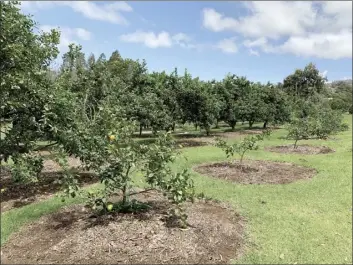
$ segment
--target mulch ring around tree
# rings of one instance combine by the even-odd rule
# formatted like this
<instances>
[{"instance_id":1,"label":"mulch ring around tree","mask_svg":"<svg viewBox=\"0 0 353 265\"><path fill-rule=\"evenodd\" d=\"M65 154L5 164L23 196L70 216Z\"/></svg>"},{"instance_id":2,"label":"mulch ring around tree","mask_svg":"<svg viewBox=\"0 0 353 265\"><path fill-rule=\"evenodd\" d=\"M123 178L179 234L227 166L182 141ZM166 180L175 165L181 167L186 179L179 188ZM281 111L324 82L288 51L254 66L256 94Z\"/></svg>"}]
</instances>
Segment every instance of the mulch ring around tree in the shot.
<instances>
[{"instance_id":1,"label":"mulch ring around tree","mask_svg":"<svg viewBox=\"0 0 353 265\"><path fill-rule=\"evenodd\" d=\"M0 195L1 201L1 213L12 209L17 208L36 202L42 201L51 197L61 189L61 185L56 181L62 177L61 168L57 163L52 160L44 160L44 167L42 173L39 175L38 182L24 183L14 183L11 177L11 173L7 167L3 166L0 169L0 186L3 190ZM68 160L70 167L78 169L78 174L77 178L80 186L86 186L97 182L98 178L94 173L85 171L79 170L80 162L78 158L69 157Z\"/></svg>"},{"instance_id":2,"label":"mulch ring around tree","mask_svg":"<svg viewBox=\"0 0 353 265\"><path fill-rule=\"evenodd\" d=\"M187 210L189 227L185 229L168 225L167 211L170 205L160 193L153 192L136 195L137 201L146 203L151 207L143 212L126 214L118 213L96 217L92 217L92 212L81 205L77 205L64 208L58 212L43 217L12 235L2 248L1 263L16 264L135 264L225 264L238 257L244 252L244 219L230 207L224 204L203 200L196 200L193 204L187 203Z\"/></svg>"},{"instance_id":3,"label":"mulch ring around tree","mask_svg":"<svg viewBox=\"0 0 353 265\"><path fill-rule=\"evenodd\" d=\"M285 162L279 162L260 160L245 160L242 164L226 162L220 162L209 164L205 164L194 167L193 170L204 175L208 175L213 177L227 180L243 184L285 184L293 182L300 179L310 179L318 172L314 169Z\"/></svg>"},{"instance_id":4,"label":"mulch ring around tree","mask_svg":"<svg viewBox=\"0 0 353 265\"><path fill-rule=\"evenodd\" d=\"M335 152L334 150L328 147L324 146L301 145L297 145L297 148L294 148L294 145L284 145L282 146L277 146L265 147L264 149L267 151L282 153L293 154L325 154Z\"/></svg>"}]
</instances>

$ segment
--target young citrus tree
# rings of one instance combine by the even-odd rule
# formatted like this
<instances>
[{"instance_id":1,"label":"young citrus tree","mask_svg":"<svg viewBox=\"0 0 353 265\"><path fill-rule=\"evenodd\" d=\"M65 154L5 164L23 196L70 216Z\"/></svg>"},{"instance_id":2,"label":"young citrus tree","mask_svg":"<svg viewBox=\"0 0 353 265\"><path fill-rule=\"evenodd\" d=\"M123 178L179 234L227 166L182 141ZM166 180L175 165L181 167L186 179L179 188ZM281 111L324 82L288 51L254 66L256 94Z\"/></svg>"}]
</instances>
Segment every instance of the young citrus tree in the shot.
<instances>
[{"instance_id":1,"label":"young citrus tree","mask_svg":"<svg viewBox=\"0 0 353 265\"><path fill-rule=\"evenodd\" d=\"M240 157L240 161L239 162L240 166L242 166L245 153L251 150L256 150L259 148L258 143L259 141L263 141L265 138L270 136L271 132L270 130L265 130L259 135L253 135L247 136L243 139L240 141L233 144L227 144L227 142L222 139L218 138L216 140L216 147L218 147L222 149L226 154L227 158L232 157L237 153Z\"/></svg>"},{"instance_id":2,"label":"young citrus tree","mask_svg":"<svg viewBox=\"0 0 353 265\"><path fill-rule=\"evenodd\" d=\"M135 200L131 200L131 196L138 194L133 189L136 178L142 175L148 186L143 192L150 190L158 190L163 192L174 206L171 212L180 222L181 227L186 225L186 215L182 205L186 200L194 198L193 184L188 171L173 172L170 166L174 161L177 155L174 143L170 134L160 134L155 142L149 145L142 144L134 139L134 132L136 125L124 117L124 110L113 104L114 100L107 100L95 113L94 119L81 125L76 126L77 130L65 136L66 142L62 141L64 148L81 159L85 167L95 171L103 185L103 189L93 193L85 194L88 198L88 204L95 210L101 213L130 211L135 206ZM72 196L82 195L73 176L67 176L65 184L67 195ZM115 195L122 196L121 201L115 203L110 200Z\"/></svg>"},{"instance_id":3,"label":"young citrus tree","mask_svg":"<svg viewBox=\"0 0 353 265\"><path fill-rule=\"evenodd\" d=\"M287 132L288 130L287 138L292 139L294 139L294 149L297 149L297 142L300 140L307 139L311 136L312 126L308 118L293 118L291 122L287 125Z\"/></svg>"}]
</instances>

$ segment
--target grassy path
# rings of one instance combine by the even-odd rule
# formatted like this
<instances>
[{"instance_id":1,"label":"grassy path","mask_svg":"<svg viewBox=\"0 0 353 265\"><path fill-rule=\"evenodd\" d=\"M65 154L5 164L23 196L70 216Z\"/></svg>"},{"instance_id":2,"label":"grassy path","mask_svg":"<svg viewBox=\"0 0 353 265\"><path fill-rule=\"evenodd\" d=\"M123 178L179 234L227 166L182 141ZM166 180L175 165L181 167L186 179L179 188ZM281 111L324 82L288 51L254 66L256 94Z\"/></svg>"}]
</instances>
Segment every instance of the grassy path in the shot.
<instances>
[{"instance_id":1,"label":"grassy path","mask_svg":"<svg viewBox=\"0 0 353 265\"><path fill-rule=\"evenodd\" d=\"M247 218L248 249L245 255L235 263L284 264L318 264L322 263L337 264L352 264L352 133L351 129L335 137L339 140L323 141L316 140L306 141L304 144L325 145L337 151L335 153L316 155L287 155L267 152L262 149L248 154L247 158L254 159L285 161L315 168L319 172L313 179L300 181L285 185L240 185L199 175L198 173L192 172L197 192L203 192L208 196L221 200L229 202ZM16 231L23 225L36 219L45 214L53 212L66 204L76 203L80 200L70 200L64 203L57 197L46 201L11 210L2 214L1 223L1 245L7 240L10 234ZM218 149L211 146L188 149L183 152L187 160L181 159L175 164L176 168L190 168L194 165L210 161L225 160L224 154ZM271 139L264 142L262 146L279 145L291 142L278 139L286 133L282 129L275 132ZM346 120L352 127L351 115L347 115ZM137 184L142 185L142 181Z\"/></svg>"}]
</instances>

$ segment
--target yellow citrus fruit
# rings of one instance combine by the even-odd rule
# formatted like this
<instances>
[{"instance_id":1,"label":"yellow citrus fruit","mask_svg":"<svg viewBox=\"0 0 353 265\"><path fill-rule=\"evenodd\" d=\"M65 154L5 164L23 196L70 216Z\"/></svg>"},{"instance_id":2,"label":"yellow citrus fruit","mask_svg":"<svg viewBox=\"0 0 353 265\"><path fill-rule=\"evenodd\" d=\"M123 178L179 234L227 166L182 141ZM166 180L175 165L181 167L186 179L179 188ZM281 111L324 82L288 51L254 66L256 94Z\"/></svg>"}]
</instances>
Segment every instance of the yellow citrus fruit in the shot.
<instances>
[{"instance_id":1,"label":"yellow citrus fruit","mask_svg":"<svg viewBox=\"0 0 353 265\"><path fill-rule=\"evenodd\" d=\"M109 135L109 140L111 141L115 140L116 136L115 138L115 135Z\"/></svg>"},{"instance_id":2,"label":"yellow citrus fruit","mask_svg":"<svg viewBox=\"0 0 353 265\"><path fill-rule=\"evenodd\" d=\"M107 206L107 210L110 211L112 211L113 207L113 204L108 204Z\"/></svg>"}]
</instances>

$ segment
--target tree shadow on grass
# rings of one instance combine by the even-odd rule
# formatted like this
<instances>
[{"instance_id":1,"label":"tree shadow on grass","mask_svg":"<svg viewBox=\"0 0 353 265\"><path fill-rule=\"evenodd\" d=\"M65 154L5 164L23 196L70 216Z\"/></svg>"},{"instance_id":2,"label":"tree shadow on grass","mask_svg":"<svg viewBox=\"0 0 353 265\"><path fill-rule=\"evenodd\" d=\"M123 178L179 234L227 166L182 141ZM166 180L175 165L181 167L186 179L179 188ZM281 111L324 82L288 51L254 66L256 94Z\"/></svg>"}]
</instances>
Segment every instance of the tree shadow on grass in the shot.
<instances>
[{"instance_id":1,"label":"tree shadow on grass","mask_svg":"<svg viewBox=\"0 0 353 265\"><path fill-rule=\"evenodd\" d=\"M254 126L251 128L247 128L249 127L245 128L241 127L242 128L233 128L235 129L230 128L224 129L223 132L242 132L246 133L250 131L250 132L253 131L260 131L264 130L262 126Z\"/></svg>"},{"instance_id":2,"label":"tree shadow on grass","mask_svg":"<svg viewBox=\"0 0 353 265\"><path fill-rule=\"evenodd\" d=\"M206 136L208 135L204 132L195 133L193 132L191 133L185 133L173 134L173 137L176 139L180 139L197 138L208 138L212 137L216 135L216 133L211 132L210 135Z\"/></svg>"}]
</instances>

